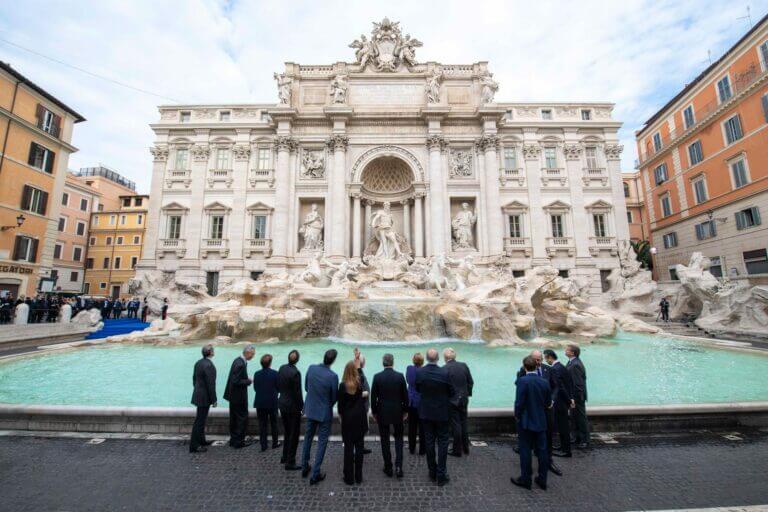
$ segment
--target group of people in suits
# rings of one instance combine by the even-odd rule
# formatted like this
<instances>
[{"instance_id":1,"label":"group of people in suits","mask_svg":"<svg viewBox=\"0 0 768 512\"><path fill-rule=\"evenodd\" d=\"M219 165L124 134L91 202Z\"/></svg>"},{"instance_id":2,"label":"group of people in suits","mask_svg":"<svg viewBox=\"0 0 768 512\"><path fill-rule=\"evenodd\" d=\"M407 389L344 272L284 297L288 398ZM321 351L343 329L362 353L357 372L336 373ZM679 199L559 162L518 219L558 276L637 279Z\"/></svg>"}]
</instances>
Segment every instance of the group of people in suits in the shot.
<instances>
[{"instance_id":1,"label":"group of people in suits","mask_svg":"<svg viewBox=\"0 0 768 512\"><path fill-rule=\"evenodd\" d=\"M580 358L580 347L575 344L569 344L564 351L568 361L566 365L562 364L553 350L549 349L543 351L535 350L523 360L523 365L517 375L514 413L517 423L518 445L514 450L520 454L521 476L511 478L512 484L531 490L533 483L546 491L548 472L561 476L562 472L553 461L553 457L572 457L572 444L578 449L589 449L589 425L586 414L587 389L586 384L586 370ZM536 454L538 462L538 475L532 478L532 453ZM554 445L554 433L558 434L559 446ZM573 443L571 437L572 431L574 435Z\"/></svg>"}]
</instances>

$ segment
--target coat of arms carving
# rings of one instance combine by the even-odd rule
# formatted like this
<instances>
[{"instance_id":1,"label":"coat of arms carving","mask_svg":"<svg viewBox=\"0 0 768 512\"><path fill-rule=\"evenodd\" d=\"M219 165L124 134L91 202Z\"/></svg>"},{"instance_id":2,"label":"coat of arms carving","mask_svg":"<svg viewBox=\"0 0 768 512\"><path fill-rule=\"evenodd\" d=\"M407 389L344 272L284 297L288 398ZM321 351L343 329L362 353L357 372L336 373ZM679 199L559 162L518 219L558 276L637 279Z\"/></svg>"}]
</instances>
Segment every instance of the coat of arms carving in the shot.
<instances>
[{"instance_id":1,"label":"coat of arms carving","mask_svg":"<svg viewBox=\"0 0 768 512\"><path fill-rule=\"evenodd\" d=\"M369 39L364 35L352 42L349 47L355 49L356 64L360 65L360 71L364 71L369 64L373 65L377 71L394 72L402 65L411 67L416 65L415 48L423 46L423 43L407 34L403 36L398 22L393 22L385 18L379 23L373 22L374 28Z\"/></svg>"}]
</instances>

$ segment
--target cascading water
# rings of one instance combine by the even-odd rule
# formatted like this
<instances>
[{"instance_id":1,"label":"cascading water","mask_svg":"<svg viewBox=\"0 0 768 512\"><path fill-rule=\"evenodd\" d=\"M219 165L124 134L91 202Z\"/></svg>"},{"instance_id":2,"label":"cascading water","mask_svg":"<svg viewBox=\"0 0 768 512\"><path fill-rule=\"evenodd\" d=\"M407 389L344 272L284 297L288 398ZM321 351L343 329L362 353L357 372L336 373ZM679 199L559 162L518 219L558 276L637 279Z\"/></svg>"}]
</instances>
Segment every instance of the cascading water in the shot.
<instances>
[{"instance_id":1,"label":"cascading water","mask_svg":"<svg viewBox=\"0 0 768 512\"><path fill-rule=\"evenodd\" d=\"M470 341L477 341L482 340L482 332L481 328L482 324L482 320L479 318L473 318L471 321L472 329Z\"/></svg>"}]
</instances>

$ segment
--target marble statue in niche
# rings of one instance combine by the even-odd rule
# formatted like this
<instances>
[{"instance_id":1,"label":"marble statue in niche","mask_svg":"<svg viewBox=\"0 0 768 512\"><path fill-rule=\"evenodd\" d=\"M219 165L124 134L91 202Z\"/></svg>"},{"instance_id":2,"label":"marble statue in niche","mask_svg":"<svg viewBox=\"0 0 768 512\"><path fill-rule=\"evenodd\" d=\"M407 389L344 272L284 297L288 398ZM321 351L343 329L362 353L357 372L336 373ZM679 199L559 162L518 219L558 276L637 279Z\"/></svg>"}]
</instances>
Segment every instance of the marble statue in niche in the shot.
<instances>
[{"instance_id":1,"label":"marble statue in niche","mask_svg":"<svg viewBox=\"0 0 768 512\"><path fill-rule=\"evenodd\" d=\"M305 217L301 227L299 229L299 234L302 235L304 243L302 250L323 251L323 235L324 221L318 210L317 204L312 204L310 211Z\"/></svg>"},{"instance_id":2,"label":"marble statue in niche","mask_svg":"<svg viewBox=\"0 0 768 512\"><path fill-rule=\"evenodd\" d=\"M427 98L427 102L431 104L438 103L440 102L440 84L442 77L442 73L437 72L427 79L427 84L426 82L425 89Z\"/></svg>"},{"instance_id":3,"label":"marble statue in niche","mask_svg":"<svg viewBox=\"0 0 768 512\"><path fill-rule=\"evenodd\" d=\"M285 73L277 74L279 73L274 73L274 78L277 82L278 90L279 104L284 105L290 105L291 93L291 86L293 79L285 75Z\"/></svg>"},{"instance_id":4,"label":"marble statue in niche","mask_svg":"<svg viewBox=\"0 0 768 512\"><path fill-rule=\"evenodd\" d=\"M340 74L335 76L331 83L331 90L330 94L333 104L345 104L346 102L348 86L346 76Z\"/></svg>"},{"instance_id":5,"label":"marble statue in niche","mask_svg":"<svg viewBox=\"0 0 768 512\"><path fill-rule=\"evenodd\" d=\"M462 203L461 209L456 215L452 221L453 241L453 249L458 250L475 249L473 235L473 227L477 219L476 212L470 210L468 202Z\"/></svg>"},{"instance_id":6,"label":"marble statue in niche","mask_svg":"<svg viewBox=\"0 0 768 512\"><path fill-rule=\"evenodd\" d=\"M492 77L492 73L488 73L480 78L482 103L485 104L489 103L493 103L495 94L498 91L499 85Z\"/></svg>"}]
</instances>

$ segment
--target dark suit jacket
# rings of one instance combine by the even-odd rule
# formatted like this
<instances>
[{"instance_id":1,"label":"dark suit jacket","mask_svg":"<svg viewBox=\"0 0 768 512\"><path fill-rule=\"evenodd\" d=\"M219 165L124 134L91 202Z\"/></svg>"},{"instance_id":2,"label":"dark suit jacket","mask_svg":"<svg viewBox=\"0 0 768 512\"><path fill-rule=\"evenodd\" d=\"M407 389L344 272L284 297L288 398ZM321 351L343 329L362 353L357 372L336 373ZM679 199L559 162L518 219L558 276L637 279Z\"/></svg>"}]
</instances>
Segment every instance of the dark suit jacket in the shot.
<instances>
[{"instance_id":1,"label":"dark suit jacket","mask_svg":"<svg viewBox=\"0 0 768 512\"><path fill-rule=\"evenodd\" d=\"M559 404L564 404L569 405L574 396L574 390L573 381L569 372L559 361L556 361L549 372L552 377L551 382L554 382L555 386L552 393L553 401Z\"/></svg>"},{"instance_id":2,"label":"dark suit jacket","mask_svg":"<svg viewBox=\"0 0 768 512\"><path fill-rule=\"evenodd\" d=\"M233 404L247 407L248 401L248 388L250 383L247 374L247 365L243 357L239 356L233 361L230 371L224 393L224 398Z\"/></svg>"},{"instance_id":3,"label":"dark suit jacket","mask_svg":"<svg viewBox=\"0 0 768 512\"><path fill-rule=\"evenodd\" d=\"M207 358L203 358L195 363L193 374L193 386L194 388L191 403L198 407L207 407L212 405L217 402L216 385L216 369L212 361Z\"/></svg>"},{"instance_id":4,"label":"dark suit jacket","mask_svg":"<svg viewBox=\"0 0 768 512\"><path fill-rule=\"evenodd\" d=\"M574 400L587 402L587 387L586 383L587 377L585 368L579 357L569 361L566 367L572 378L574 389Z\"/></svg>"},{"instance_id":5,"label":"dark suit jacket","mask_svg":"<svg viewBox=\"0 0 768 512\"><path fill-rule=\"evenodd\" d=\"M407 410L409 402L407 386L404 376L400 373L391 368L387 368L374 376L371 391L371 408L379 423L387 425L390 424L402 424L404 414Z\"/></svg>"},{"instance_id":6,"label":"dark suit jacket","mask_svg":"<svg viewBox=\"0 0 768 512\"><path fill-rule=\"evenodd\" d=\"M338 412L340 417L342 438L345 443L349 443L362 440L365 434L368 430L368 422L366 405L362 395L363 389L360 385L354 394L349 394L346 390L345 384L341 383L338 388Z\"/></svg>"},{"instance_id":7,"label":"dark suit jacket","mask_svg":"<svg viewBox=\"0 0 768 512\"><path fill-rule=\"evenodd\" d=\"M338 376L328 366L319 364L309 366L305 380L306 400L304 408L305 416L309 419L321 422L331 421L333 417L333 413L332 409L337 400L337 394L339 383Z\"/></svg>"},{"instance_id":8,"label":"dark suit jacket","mask_svg":"<svg viewBox=\"0 0 768 512\"><path fill-rule=\"evenodd\" d=\"M277 384L278 378L278 373L274 370L270 368L263 368L254 374L253 381L253 385L255 392L255 397L253 406L258 409L277 409L278 405L278 388Z\"/></svg>"},{"instance_id":9,"label":"dark suit jacket","mask_svg":"<svg viewBox=\"0 0 768 512\"><path fill-rule=\"evenodd\" d=\"M543 363L539 368L540 375L550 386L552 401L554 402L557 391L557 384L555 375L552 371L552 367ZM521 367L517 373L517 379L524 377L527 373L524 367Z\"/></svg>"},{"instance_id":10,"label":"dark suit jacket","mask_svg":"<svg viewBox=\"0 0 768 512\"><path fill-rule=\"evenodd\" d=\"M472 392L474 383L469 368L465 363L452 360L446 363L444 367L448 374L449 379L453 387L453 391L450 400L451 404L455 406L466 407L468 404L468 398L472 396Z\"/></svg>"},{"instance_id":11,"label":"dark suit jacket","mask_svg":"<svg viewBox=\"0 0 768 512\"><path fill-rule=\"evenodd\" d=\"M551 393L549 384L541 377L535 374L527 374L516 381L515 417L518 424L518 428L538 432L543 432L547 430L547 420L546 411L551 403Z\"/></svg>"},{"instance_id":12,"label":"dark suit jacket","mask_svg":"<svg viewBox=\"0 0 768 512\"><path fill-rule=\"evenodd\" d=\"M292 364L283 364L278 371L277 385L279 393L279 400L278 402L279 408L287 413L300 414L304 407L303 393L301 386L301 372Z\"/></svg>"},{"instance_id":13,"label":"dark suit jacket","mask_svg":"<svg viewBox=\"0 0 768 512\"><path fill-rule=\"evenodd\" d=\"M450 398L453 393L453 387L448 376L447 370L443 367L439 367L433 362L422 367L416 374L416 388L421 396L419 407L419 416L421 420L438 421L449 421L449 416Z\"/></svg>"}]
</instances>

